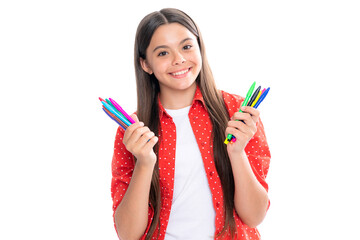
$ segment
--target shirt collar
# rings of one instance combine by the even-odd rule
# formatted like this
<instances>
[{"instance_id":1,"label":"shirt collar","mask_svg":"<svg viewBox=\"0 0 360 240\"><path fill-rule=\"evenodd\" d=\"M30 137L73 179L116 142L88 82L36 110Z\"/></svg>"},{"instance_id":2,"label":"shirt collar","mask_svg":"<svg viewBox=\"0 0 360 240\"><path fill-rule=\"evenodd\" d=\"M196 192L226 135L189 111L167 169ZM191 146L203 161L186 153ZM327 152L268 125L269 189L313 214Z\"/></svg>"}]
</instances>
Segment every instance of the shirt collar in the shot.
<instances>
[{"instance_id":1,"label":"shirt collar","mask_svg":"<svg viewBox=\"0 0 360 240\"><path fill-rule=\"evenodd\" d=\"M204 107L205 105L204 99L203 97L200 89L198 85L197 85L193 100L191 106L192 106L198 101L203 104ZM160 100L159 94L158 96L158 101L159 111L159 115L160 119L162 118L164 114L168 117L172 118L171 117L166 111L163 106Z\"/></svg>"}]
</instances>

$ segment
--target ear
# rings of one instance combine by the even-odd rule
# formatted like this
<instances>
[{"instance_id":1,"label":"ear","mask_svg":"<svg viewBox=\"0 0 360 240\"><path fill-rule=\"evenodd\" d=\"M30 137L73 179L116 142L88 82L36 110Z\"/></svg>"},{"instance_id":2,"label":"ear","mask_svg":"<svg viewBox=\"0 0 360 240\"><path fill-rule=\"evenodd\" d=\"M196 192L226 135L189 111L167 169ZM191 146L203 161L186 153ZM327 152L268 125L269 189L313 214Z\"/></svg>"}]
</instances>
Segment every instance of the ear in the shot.
<instances>
[{"instance_id":1,"label":"ear","mask_svg":"<svg viewBox=\"0 0 360 240\"><path fill-rule=\"evenodd\" d=\"M151 75L153 72L148 64L145 59L141 58L140 59L140 64L143 70L149 74Z\"/></svg>"}]
</instances>

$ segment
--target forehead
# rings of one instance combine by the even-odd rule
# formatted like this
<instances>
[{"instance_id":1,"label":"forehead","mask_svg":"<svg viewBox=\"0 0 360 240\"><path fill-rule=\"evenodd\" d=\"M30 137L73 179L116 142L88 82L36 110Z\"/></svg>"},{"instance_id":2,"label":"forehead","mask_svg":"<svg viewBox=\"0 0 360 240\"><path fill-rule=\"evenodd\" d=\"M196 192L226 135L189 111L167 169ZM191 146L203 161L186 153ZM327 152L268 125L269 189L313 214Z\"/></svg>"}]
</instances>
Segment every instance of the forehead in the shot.
<instances>
[{"instance_id":1,"label":"forehead","mask_svg":"<svg viewBox=\"0 0 360 240\"><path fill-rule=\"evenodd\" d=\"M164 24L157 28L152 37L149 47L155 47L159 45L167 45L167 46L179 44L183 39L187 38L191 38L196 41L196 36L190 32L187 28L182 25L178 23L171 23L169 24Z\"/></svg>"}]
</instances>

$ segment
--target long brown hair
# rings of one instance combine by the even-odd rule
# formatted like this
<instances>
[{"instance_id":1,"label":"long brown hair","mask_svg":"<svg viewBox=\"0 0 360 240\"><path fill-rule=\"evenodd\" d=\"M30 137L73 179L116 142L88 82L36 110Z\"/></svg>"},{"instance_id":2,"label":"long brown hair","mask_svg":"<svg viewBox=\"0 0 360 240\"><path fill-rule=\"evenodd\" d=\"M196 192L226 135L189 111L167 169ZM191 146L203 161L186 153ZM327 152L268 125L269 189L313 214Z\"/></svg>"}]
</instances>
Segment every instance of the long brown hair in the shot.
<instances>
[{"instance_id":1,"label":"long brown hair","mask_svg":"<svg viewBox=\"0 0 360 240\"><path fill-rule=\"evenodd\" d=\"M167 8L148 14L140 23L137 30L135 42L134 56L137 90L137 116L155 133L159 133L159 108L157 100L160 89L158 81L153 73L150 75L143 70L140 63L140 58L146 59L146 50L156 29L163 24L178 23L185 27L196 36L199 45L202 58L202 67L196 81L200 89L213 126L212 136L213 142L213 152L216 168L222 184L224 198L225 218L225 223L224 227L217 237L222 235L229 229L233 239L236 230L233 213L234 205L234 180L227 150L222 138L218 136L224 136L229 116L224 103L221 92L217 90L213 76L207 60L205 49L201 34L199 29L193 20L185 13L177 9ZM157 162L154 169L152 179L150 191L150 202L154 209L154 217L147 235L146 239L150 239L158 226L161 206L161 200L159 184L159 171ZM158 143L153 150L158 156Z\"/></svg>"}]
</instances>

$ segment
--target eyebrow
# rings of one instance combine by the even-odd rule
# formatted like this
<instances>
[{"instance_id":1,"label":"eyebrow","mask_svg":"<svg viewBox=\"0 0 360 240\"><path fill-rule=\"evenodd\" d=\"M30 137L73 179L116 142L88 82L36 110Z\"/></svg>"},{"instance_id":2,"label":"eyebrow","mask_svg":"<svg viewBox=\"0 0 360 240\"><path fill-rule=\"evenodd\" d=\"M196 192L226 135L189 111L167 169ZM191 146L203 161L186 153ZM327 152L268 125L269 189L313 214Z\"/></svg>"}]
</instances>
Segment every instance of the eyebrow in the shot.
<instances>
[{"instance_id":1,"label":"eyebrow","mask_svg":"<svg viewBox=\"0 0 360 240\"><path fill-rule=\"evenodd\" d=\"M162 45L155 47L153 51L154 53L157 49L162 48L170 48L166 45ZM179 44L180 45L189 40L193 41L195 39L193 39L189 37L190 38L186 38L182 40Z\"/></svg>"}]
</instances>

